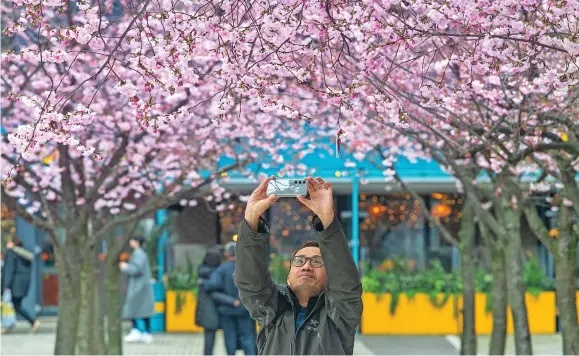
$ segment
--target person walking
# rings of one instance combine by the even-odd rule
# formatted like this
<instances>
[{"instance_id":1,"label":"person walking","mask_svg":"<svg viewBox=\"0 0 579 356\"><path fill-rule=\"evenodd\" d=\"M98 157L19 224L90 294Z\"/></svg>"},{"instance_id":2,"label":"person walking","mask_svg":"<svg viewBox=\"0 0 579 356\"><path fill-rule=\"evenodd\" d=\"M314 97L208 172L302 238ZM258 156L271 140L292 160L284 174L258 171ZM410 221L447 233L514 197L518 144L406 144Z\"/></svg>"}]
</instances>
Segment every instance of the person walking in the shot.
<instances>
[{"instance_id":1,"label":"person walking","mask_svg":"<svg viewBox=\"0 0 579 356\"><path fill-rule=\"evenodd\" d=\"M119 262L120 270L128 276L128 283L122 315L123 319L128 319L132 321L132 329L128 335L124 338L125 342L138 342L151 343L153 340L151 333L150 319L155 313L155 306L153 290L151 282L151 271L148 257L146 253L142 248L145 239L140 236L134 236L129 241L129 245L133 250L129 262ZM138 319L143 319L145 327L144 331L140 332L137 322Z\"/></svg>"},{"instance_id":2,"label":"person walking","mask_svg":"<svg viewBox=\"0 0 579 356\"><path fill-rule=\"evenodd\" d=\"M22 243L19 239L12 237L6 242L6 252L4 257L4 261L2 269L2 295L10 294L15 311L31 324L31 332L34 333L38 330L40 324L22 305L23 300L28 293L31 277L32 269L33 253L23 248ZM12 331L13 326L2 329L2 334L6 334Z\"/></svg>"},{"instance_id":3,"label":"person walking","mask_svg":"<svg viewBox=\"0 0 579 356\"><path fill-rule=\"evenodd\" d=\"M266 261L267 243L270 229L261 215L279 198L273 195L268 197L266 193L268 182L276 178L272 177L263 181L250 197L245 210L245 218L240 227L237 245L237 260L234 277L242 303L258 322L260 329L258 340L259 354L322 355L353 355L356 329L359 325L363 310L361 281L341 225L333 211L332 185L319 178L307 178L309 199L298 195L297 199L315 214L312 223L317 240L307 242L292 255L286 285L275 286L269 273Z\"/></svg>"},{"instance_id":4,"label":"person walking","mask_svg":"<svg viewBox=\"0 0 579 356\"><path fill-rule=\"evenodd\" d=\"M246 355L254 355L257 353L256 344L256 330L255 323L251 318L249 313L241 303L239 299L239 292L233 280L233 273L235 269L236 259L236 242L230 242L225 246L224 253L227 262L222 264L213 272L208 280L202 282L202 286L209 292L221 291L236 300L233 305L221 303L218 304L218 310L225 340L225 344L228 355L234 355L239 345L243 350Z\"/></svg>"},{"instance_id":5,"label":"person walking","mask_svg":"<svg viewBox=\"0 0 579 356\"><path fill-rule=\"evenodd\" d=\"M204 258L203 262L198 268L199 287L197 304L195 318L195 323L199 326L204 328L204 355L212 355L215 341L216 332L220 327L220 319L217 308L219 304L228 305L234 307L240 304L239 300L224 293L217 291L209 292L205 287L204 282L209 279L221 263L221 253L217 250L208 250Z\"/></svg>"}]
</instances>

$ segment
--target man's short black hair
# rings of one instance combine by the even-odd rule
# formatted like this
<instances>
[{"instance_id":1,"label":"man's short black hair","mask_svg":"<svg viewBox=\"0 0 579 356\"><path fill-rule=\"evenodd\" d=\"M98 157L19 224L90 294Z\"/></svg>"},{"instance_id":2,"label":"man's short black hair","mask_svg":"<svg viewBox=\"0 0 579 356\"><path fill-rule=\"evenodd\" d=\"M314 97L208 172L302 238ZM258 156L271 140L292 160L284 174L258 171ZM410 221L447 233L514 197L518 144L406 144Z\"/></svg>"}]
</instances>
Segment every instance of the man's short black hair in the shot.
<instances>
[{"instance_id":1,"label":"man's short black hair","mask_svg":"<svg viewBox=\"0 0 579 356\"><path fill-rule=\"evenodd\" d=\"M309 240L302 244L302 246L294 251L292 258L295 257L298 252L302 249L306 248L307 247L315 247L319 248L320 247L318 242L313 240Z\"/></svg>"}]
</instances>

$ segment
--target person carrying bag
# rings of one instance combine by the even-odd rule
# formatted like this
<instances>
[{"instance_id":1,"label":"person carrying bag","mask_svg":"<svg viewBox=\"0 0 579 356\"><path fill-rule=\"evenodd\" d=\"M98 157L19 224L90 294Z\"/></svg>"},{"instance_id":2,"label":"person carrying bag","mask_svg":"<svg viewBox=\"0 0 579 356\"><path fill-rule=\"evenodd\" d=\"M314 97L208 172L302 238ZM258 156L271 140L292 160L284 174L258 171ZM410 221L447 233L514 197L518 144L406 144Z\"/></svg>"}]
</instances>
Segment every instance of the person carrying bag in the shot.
<instances>
[{"instance_id":1,"label":"person carrying bag","mask_svg":"<svg viewBox=\"0 0 579 356\"><path fill-rule=\"evenodd\" d=\"M2 290L3 304L6 303L7 315L11 315L9 305L19 314L31 324L31 332L34 333L38 330L40 323L23 305L23 300L27 295L31 281L32 265L34 254L23 247L22 241L12 236L6 243L6 249L2 271ZM14 326L13 323L11 326L5 325L2 319L2 334L6 334L10 332ZM1 309L5 309L4 304ZM4 319L4 312L2 318Z\"/></svg>"}]
</instances>

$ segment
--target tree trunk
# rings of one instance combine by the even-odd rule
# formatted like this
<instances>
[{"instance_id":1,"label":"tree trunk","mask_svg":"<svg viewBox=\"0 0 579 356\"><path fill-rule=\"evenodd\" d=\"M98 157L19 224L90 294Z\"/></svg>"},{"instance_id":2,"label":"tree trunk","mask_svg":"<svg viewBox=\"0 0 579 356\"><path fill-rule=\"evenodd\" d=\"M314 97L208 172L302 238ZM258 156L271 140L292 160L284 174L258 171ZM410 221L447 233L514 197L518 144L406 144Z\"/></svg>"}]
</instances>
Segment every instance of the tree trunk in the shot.
<instances>
[{"instance_id":1,"label":"tree trunk","mask_svg":"<svg viewBox=\"0 0 579 356\"><path fill-rule=\"evenodd\" d=\"M95 316L94 313L94 292L96 280L92 263L90 259L82 264L81 271L81 281L80 285L81 295L80 307L79 324L77 331L77 350L80 355L95 355L95 342L93 329Z\"/></svg>"},{"instance_id":2,"label":"tree trunk","mask_svg":"<svg viewBox=\"0 0 579 356\"><path fill-rule=\"evenodd\" d=\"M95 256L95 273L97 277L95 283L95 288L93 288L93 306L94 310L93 313L94 317L93 322L93 337L95 341L95 351L97 355L102 355L106 354L107 345L105 339L105 322L103 306L103 288L102 275L100 263Z\"/></svg>"},{"instance_id":3,"label":"tree trunk","mask_svg":"<svg viewBox=\"0 0 579 356\"><path fill-rule=\"evenodd\" d=\"M579 355L579 331L576 302L576 286L577 246L577 238L576 234L572 229L573 221L573 217L571 209L562 205L560 208L558 219L559 233L558 243L554 245L557 249L551 252L555 255L555 268L556 274L555 278L557 301L557 307L559 312L563 341L563 354L568 355Z\"/></svg>"},{"instance_id":4,"label":"tree trunk","mask_svg":"<svg viewBox=\"0 0 579 356\"><path fill-rule=\"evenodd\" d=\"M120 289L120 280L121 274L118 265L118 259L114 256L107 254L105 265L106 302L107 310L107 333L108 337L107 354L110 355L123 355L122 329L122 305Z\"/></svg>"},{"instance_id":5,"label":"tree trunk","mask_svg":"<svg viewBox=\"0 0 579 356\"><path fill-rule=\"evenodd\" d=\"M463 323L461 338L461 344L460 355L477 355L477 342L475 330L475 264L474 260L475 250L475 232L472 208L467 199L463 213L460 232L461 273L463 289L463 307L462 309Z\"/></svg>"},{"instance_id":6,"label":"tree trunk","mask_svg":"<svg viewBox=\"0 0 579 356\"><path fill-rule=\"evenodd\" d=\"M517 355L532 355L532 350L531 336L529 329L527 311L525 297L525 288L523 276L522 251L522 243L520 235L520 216L509 203L505 197L503 197L503 209L505 225L508 235L505 242L505 254L507 277L507 287L514 325L515 350Z\"/></svg>"},{"instance_id":7,"label":"tree trunk","mask_svg":"<svg viewBox=\"0 0 579 356\"><path fill-rule=\"evenodd\" d=\"M79 319L80 303L80 264L74 256L78 256L78 247L65 245L62 256L71 257L66 261L57 260L59 271L59 309L57 323L56 338L54 352L55 355L75 355L77 343L77 331Z\"/></svg>"},{"instance_id":8,"label":"tree trunk","mask_svg":"<svg viewBox=\"0 0 579 356\"><path fill-rule=\"evenodd\" d=\"M504 255L504 240L491 233L491 232L484 223L480 222L479 226L481 234L490 253L491 259L492 291L488 301L486 302L492 306L493 325L492 330L489 347L489 355L504 355L506 343L507 313L507 290L506 269ZM500 219L501 223L505 220Z\"/></svg>"},{"instance_id":9,"label":"tree trunk","mask_svg":"<svg viewBox=\"0 0 579 356\"><path fill-rule=\"evenodd\" d=\"M489 348L489 355L504 355L506 342L507 316L507 283L505 271L506 269L503 250L495 248L490 248L492 261L491 272L493 277L492 290L492 307L493 325Z\"/></svg>"}]
</instances>

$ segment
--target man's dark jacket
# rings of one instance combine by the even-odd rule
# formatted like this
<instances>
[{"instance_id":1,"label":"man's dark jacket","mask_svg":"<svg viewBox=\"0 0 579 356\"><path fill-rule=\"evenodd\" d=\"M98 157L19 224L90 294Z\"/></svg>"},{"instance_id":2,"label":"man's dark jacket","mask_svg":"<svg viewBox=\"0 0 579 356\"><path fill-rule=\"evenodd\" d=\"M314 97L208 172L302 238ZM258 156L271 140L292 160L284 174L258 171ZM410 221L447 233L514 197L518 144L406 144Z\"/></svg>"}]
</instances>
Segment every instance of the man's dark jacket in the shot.
<instances>
[{"instance_id":1,"label":"man's dark jacket","mask_svg":"<svg viewBox=\"0 0 579 356\"><path fill-rule=\"evenodd\" d=\"M258 233L252 232L245 219L242 223L238 237L236 253L237 261L235 272L235 281L239 290L240 300L260 326L257 342L259 354L278 355L304 355L308 354L335 355L352 355L356 330L360 322L363 308L362 303L362 288L360 278L343 231L337 218L324 230L319 218L315 217L313 221L314 229L325 265L328 279L325 290L319 297L315 306L302 325L296 331L295 314L297 305L287 286L277 286L273 283L266 264L266 244L269 237L269 228L264 220L260 219Z\"/></svg>"}]
</instances>

